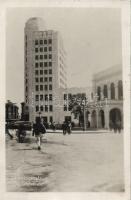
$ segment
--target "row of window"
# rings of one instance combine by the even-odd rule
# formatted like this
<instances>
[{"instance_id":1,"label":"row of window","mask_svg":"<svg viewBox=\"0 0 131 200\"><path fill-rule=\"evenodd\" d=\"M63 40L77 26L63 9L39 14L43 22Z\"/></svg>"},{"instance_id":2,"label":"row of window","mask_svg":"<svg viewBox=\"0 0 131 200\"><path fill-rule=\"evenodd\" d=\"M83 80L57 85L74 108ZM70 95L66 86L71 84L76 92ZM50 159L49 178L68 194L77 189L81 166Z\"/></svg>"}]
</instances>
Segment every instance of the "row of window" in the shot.
<instances>
[{"instance_id":1,"label":"row of window","mask_svg":"<svg viewBox=\"0 0 131 200\"><path fill-rule=\"evenodd\" d=\"M41 63L36 62L35 65L36 68L40 67L38 66L43 67L44 66L45 67L49 67L47 66L52 67L52 62L39 62Z\"/></svg>"},{"instance_id":2,"label":"row of window","mask_svg":"<svg viewBox=\"0 0 131 200\"><path fill-rule=\"evenodd\" d=\"M69 94L64 94L64 100L68 100L66 99L71 100L79 99L83 99L87 96L86 95L85 93L81 93L75 94L67 93Z\"/></svg>"},{"instance_id":3,"label":"row of window","mask_svg":"<svg viewBox=\"0 0 131 200\"><path fill-rule=\"evenodd\" d=\"M47 91L48 89L51 90L52 90L52 85L48 85L50 86L46 85L42 86L44 85L36 85L35 88L36 91L43 91L43 90Z\"/></svg>"},{"instance_id":4,"label":"row of window","mask_svg":"<svg viewBox=\"0 0 131 200\"><path fill-rule=\"evenodd\" d=\"M45 74L46 76L49 72L49 74L52 74L52 69L48 69L50 70L35 70L35 75L40 75L38 74L42 75Z\"/></svg>"},{"instance_id":5,"label":"row of window","mask_svg":"<svg viewBox=\"0 0 131 200\"><path fill-rule=\"evenodd\" d=\"M48 111L52 112L53 110L53 105L48 105L50 106L46 105L44 106L36 106L36 112L41 111L43 111L48 112Z\"/></svg>"},{"instance_id":6,"label":"row of window","mask_svg":"<svg viewBox=\"0 0 131 200\"><path fill-rule=\"evenodd\" d=\"M52 101L52 94L46 95L48 94L44 95L42 94L40 95L35 95L35 100L37 101L41 100L40 101L44 100L46 101L50 100L48 101Z\"/></svg>"},{"instance_id":7,"label":"row of window","mask_svg":"<svg viewBox=\"0 0 131 200\"><path fill-rule=\"evenodd\" d=\"M45 39L44 40L42 39L38 40L35 40L35 45L39 45L39 44L41 45L46 44L44 45L48 44L52 44L52 39L47 39L49 40Z\"/></svg>"},{"instance_id":8,"label":"row of window","mask_svg":"<svg viewBox=\"0 0 131 200\"><path fill-rule=\"evenodd\" d=\"M52 77L43 77L45 78L41 77L39 78L37 77L36 76L35 80L38 84L38 82L44 82L42 81L47 82L49 82L47 81L52 82Z\"/></svg>"},{"instance_id":9,"label":"row of window","mask_svg":"<svg viewBox=\"0 0 131 200\"><path fill-rule=\"evenodd\" d=\"M108 89L107 85L104 85L103 92L100 86L97 87L97 90L98 100L101 100L102 98L102 93L104 97L107 98L108 98ZM118 99L122 99L123 97L123 87L121 79L119 82L118 80ZM115 85L116 84L112 83L110 85L110 96L112 100L115 99Z\"/></svg>"},{"instance_id":10,"label":"row of window","mask_svg":"<svg viewBox=\"0 0 131 200\"><path fill-rule=\"evenodd\" d=\"M72 108L70 107L72 106L68 106L64 105L64 111L71 111Z\"/></svg>"},{"instance_id":11,"label":"row of window","mask_svg":"<svg viewBox=\"0 0 131 200\"><path fill-rule=\"evenodd\" d=\"M40 60L50 58L48 59L52 59L52 54L47 55L47 54L43 55L35 55L35 60L39 60L40 58Z\"/></svg>"}]
</instances>

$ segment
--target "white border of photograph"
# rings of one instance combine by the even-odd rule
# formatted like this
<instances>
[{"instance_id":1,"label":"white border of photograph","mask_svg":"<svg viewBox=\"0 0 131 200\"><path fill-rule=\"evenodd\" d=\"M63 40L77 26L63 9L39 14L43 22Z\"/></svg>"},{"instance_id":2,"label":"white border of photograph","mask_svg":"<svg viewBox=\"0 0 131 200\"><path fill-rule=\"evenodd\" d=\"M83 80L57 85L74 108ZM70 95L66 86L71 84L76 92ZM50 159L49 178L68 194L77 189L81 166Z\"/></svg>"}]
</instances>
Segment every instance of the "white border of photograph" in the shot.
<instances>
[{"instance_id":1,"label":"white border of photograph","mask_svg":"<svg viewBox=\"0 0 131 200\"><path fill-rule=\"evenodd\" d=\"M5 199L22 200L31 200L35 199L44 200L48 199L49 200L66 200L64 199L77 200L81 199L96 200L126 200L130 199L130 108L130 74L131 76L130 69L130 1L122 1L118 0L114 1L108 0L103 1L95 0L89 0L85 2L83 1L59 1L43 2L39 0L35 1L24 1L26 0L20 1L6 1L2 0L0 7L0 42L1 46L0 51L0 56L1 60L0 67L0 148L1 146L0 153L0 199L5 200ZM24 193L6 192L5 183L6 173L5 168L6 170L5 161L5 132L4 128L5 120L5 92L6 94L5 87L5 82L6 76L5 78L6 59L5 55L6 53L5 44L6 22L6 9L9 7L31 7L35 8L40 7L79 7L77 8L84 7L104 7L121 8L122 14L122 42L123 76L124 98L124 147L125 185L125 192L116 193L106 192L100 192L96 193L92 192L79 193L81 192L69 193L52 192L42 193L41 192L35 193L28 192Z\"/></svg>"}]
</instances>

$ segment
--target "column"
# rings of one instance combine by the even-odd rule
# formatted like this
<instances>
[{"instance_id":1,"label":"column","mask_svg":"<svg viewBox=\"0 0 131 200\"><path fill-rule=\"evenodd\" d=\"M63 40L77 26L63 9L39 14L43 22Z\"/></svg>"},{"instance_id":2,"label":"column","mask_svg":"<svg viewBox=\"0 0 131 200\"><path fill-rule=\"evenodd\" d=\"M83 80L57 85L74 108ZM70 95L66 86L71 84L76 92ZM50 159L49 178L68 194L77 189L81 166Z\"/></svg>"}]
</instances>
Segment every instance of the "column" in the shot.
<instances>
[{"instance_id":1,"label":"column","mask_svg":"<svg viewBox=\"0 0 131 200\"><path fill-rule=\"evenodd\" d=\"M116 81L115 84L115 100L118 100L118 85Z\"/></svg>"},{"instance_id":2,"label":"column","mask_svg":"<svg viewBox=\"0 0 131 200\"><path fill-rule=\"evenodd\" d=\"M109 129L109 105L106 105L105 108L104 112L105 110L105 128L108 129Z\"/></svg>"},{"instance_id":3,"label":"column","mask_svg":"<svg viewBox=\"0 0 131 200\"><path fill-rule=\"evenodd\" d=\"M111 99L111 94L110 83L108 83L107 86L108 98L109 99Z\"/></svg>"}]
</instances>

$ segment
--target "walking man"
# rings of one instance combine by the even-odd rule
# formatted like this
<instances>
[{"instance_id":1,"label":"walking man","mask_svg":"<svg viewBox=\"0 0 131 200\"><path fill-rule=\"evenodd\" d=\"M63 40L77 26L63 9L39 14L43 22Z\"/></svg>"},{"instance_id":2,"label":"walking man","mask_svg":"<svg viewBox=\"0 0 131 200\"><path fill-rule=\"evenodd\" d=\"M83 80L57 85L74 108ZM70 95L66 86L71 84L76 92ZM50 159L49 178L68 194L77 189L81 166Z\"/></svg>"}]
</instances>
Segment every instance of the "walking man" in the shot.
<instances>
[{"instance_id":1,"label":"walking man","mask_svg":"<svg viewBox=\"0 0 131 200\"><path fill-rule=\"evenodd\" d=\"M42 135L46 133L46 129L44 125L42 124L41 119L42 118L36 118L36 122L33 126L33 135L35 135L38 147L38 150L41 150L41 145Z\"/></svg>"}]
</instances>

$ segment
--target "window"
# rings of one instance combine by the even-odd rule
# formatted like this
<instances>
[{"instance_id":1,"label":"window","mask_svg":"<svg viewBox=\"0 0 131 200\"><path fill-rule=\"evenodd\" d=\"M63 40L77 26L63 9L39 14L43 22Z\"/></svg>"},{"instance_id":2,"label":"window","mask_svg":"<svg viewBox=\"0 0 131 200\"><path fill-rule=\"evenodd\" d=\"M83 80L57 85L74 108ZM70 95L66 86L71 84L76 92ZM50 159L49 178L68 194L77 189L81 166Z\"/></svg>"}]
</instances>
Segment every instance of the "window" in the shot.
<instances>
[{"instance_id":1,"label":"window","mask_svg":"<svg viewBox=\"0 0 131 200\"><path fill-rule=\"evenodd\" d=\"M48 112L48 107L49 106L45 105L45 112Z\"/></svg>"},{"instance_id":2,"label":"window","mask_svg":"<svg viewBox=\"0 0 131 200\"><path fill-rule=\"evenodd\" d=\"M28 91L28 87L26 85L25 89L27 93Z\"/></svg>"},{"instance_id":3,"label":"window","mask_svg":"<svg viewBox=\"0 0 131 200\"><path fill-rule=\"evenodd\" d=\"M48 44L52 44L52 39L48 39Z\"/></svg>"},{"instance_id":4,"label":"window","mask_svg":"<svg viewBox=\"0 0 131 200\"><path fill-rule=\"evenodd\" d=\"M49 100L52 101L52 94L49 94Z\"/></svg>"},{"instance_id":5,"label":"window","mask_svg":"<svg viewBox=\"0 0 131 200\"><path fill-rule=\"evenodd\" d=\"M108 98L108 94L107 85L104 85L103 94L104 94L104 98Z\"/></svg>"},{"instance_id":6,"label":"window","mask_svg":"<svg viewBox=\"0 0 131 200\"><path fill-rule=\"evenodd\" d=\"M40 75L43 75L43 70L40 70Z\"/></svg>"},{"instance_id":7,"label":"window","mask_svg":"<svg viewBox=\"0 0 131 200\"><path fill-rule=\"evenodd\" d=\"M49 62L49 66L52 66L52 62Z\"/></svg>"},{"instance_id":8,"label":"window","mask_svg":"<svg viewBox=\"0 0 131 200\"><path fill-rule=\"evenodd\" d=\"M40 40L40 44L42 45L43 44L43 40Z\"/></svg>"},{"instance_id":9,"label":"window","mask_svg":"<svg viewBox=\"0 0 131 200\"><path fill-rule=\"evenodd\" d=\"M122 81L120 79L118 82L118 98L120 101L123 97L123 90Z\"/></svg>"},{"instance_id":10,"label":"window","mask_svg":"<svg viewBox=\"0 0 131 200\"><path fill-rule=\"evenodd\" d=\"M47 47L44 47L44 52L47 52Z\"/></svg>"},{"instance_id":11,"label":"window","mask_svg":"<svg viewBox=\"0 0 131 200\"><path fill-rule=\"evenodd\" d=\"M40 90L43 91L43 85L40 85Z\"/></svg>"},{"instance_id":12,"label":"window","mask_svg":"<svg viewBox=\"0 0 131 200\"><path fill-rule=\"evenodd\" d=\"M40 99L42 102L43 98L43 95L40 95Z\"/></svg>"},{"instance_id":13,"label":"window","mask_svg":"<svg viewBox=\"0 0 131 200\"><path fill-rule=\"evenodd\" d=\"M38 45L38 40L35 40L35 45Z\"/></svg>"},{"instance_id":14,"label":"window","mask_svg":"<svg viewBox=\"0 0 131 200\"><path fill-rule=\"evenodd\" d=\"M44 67L47 67L47 62L44 62Z\"/></svg>"},{"instance_id":15,"label":"window","mask_svg":"<svg viewBox=\"0 0 131 200\"><path fill-rule=\"evenodd\" d=\"M44 44L47 44L47 40L44 40Z\"/></svg>"},{"instance_id":16,"label":"window","mask_svg":"<svg viewBox=\"0 0 131 200\"><path fill-rule=\"evenodd\" d=\"M38 75L38 70L35 70L35 75Z\"/></svg>"},{"instance_id":17,"label":"window","mask_svg":"<svg viewBox=\"0 0 131 200\"><path fill-rule=\"evenodd\" d=\"M40 52L43 52L43 47L40 47Z\"/></svg>"},{"instance_id":18,"label":"window","mask_svg":"<svg viewBox=\"0 0 131 200\"><path fill-rule=\"evenodd\" d=\"M48 71L46 70L44 70L44 74L47 74Z\"/></svg>"},{"instance_id":19,"label":"window","mask_svg":"<svg viewBox=\"0 0 131 200\"><path fill-rule=\"evenodd\" d=\"M43 77L40 77L40 82L43 82Z\"/></svg>"},{"instance_id":20,"label":"window","mask_svg":"<svg viewBox=\"0 0 131 200\"><path fill-rule=\"evenodd\" d=\"M50 68L49 73L50 74L52 74L52 70Z\"/></svg>"},{"instance_id":21,"label":"window","mask_svg":"<svg viewBox=\"0 0 131 200\"><path fill-rule=\"evenodd\" d=\"M48 95L45 95L45 101L48 101Z\"/></svg>"},{"instance_id":22,"label":"window","mask_svg":"<svg viewBox=\"0 0 131 200\"><path fill-rule=\"evenodd\" d=\"M40 55L40 59L43 59L43 55Z\"/></svg>"},{"instance_id":23,"label":"window","mask_svg":"<svg viewBox=\"0 0 131 200\"><path fill-rule=\"evenodd\" d=\"M49 51L52 51L52 47L49 47Z\"/></svg>"},{"instance_id":24,"label":"window","mask_svg":"<svg viewBox=\"0 0 131 200\"><path fill-rule=\"evenodd\" d=\"M43 62L40 62L40 67L43 67Z\"/></svg>"},{"instance_id":25,"label":"window","mask_svg":"<svg viewBox=\"0 0 131 200\"><path fill-rule=\"evenodd\" d=\"M51 111L53 111L53 106L51 104L49 107L49 111L53 112Z\"/></svg>"},{"instance_id":26,"label":"window","mask_svg":"<svg viewBox=\"0 0 131 200\"><path fill-rule=\"evenodd\" d=\"M38 48L35 48L35 52L38 52Z\"/></svg>"},{"instance_id":27,"label":"window","mask_svg":"<svg viewBox=\"0 0 131 200\"><path fill-rule=\"evenodd\" d=\"M40 111L39 110L39 106L36 106L36 112Z\"/></svg>"},{"instance_id":28,"label":"window","mask_svg":"<svg viewBox=\"0 0 131 200\"><path fill-rule=\"evenodd\" d=\"M35 65L36 68L40 65L36 62Z\"/></svg>"},{"instance_id":29,"label":"window","mask_svg":"<svg viewBox=\"0 0 131 200\"><path fill-rule=\"evenodd\" d=\"M47 55L44 55L44 59L47 59Z\"/></svg>"},{"instance_id":30,"label":"window","mask_svg":"<svg viewBox=\"0 0 131 200\"><path fill-rule=\"evenodd\" d=\"M34 81L39 82L39 79L37 78L34 79L36 80Z\"/></svg>"},{"instance_id":31,"label":"window","mask_svg":"<svg viewBox=\"0 0 131 200\"><path fill-rule=\"evenodd\" d=\"M49 59L52 59L52 54L49 54Z\"/></svg>"},{"instance_id":32,"label":"window","mask_svg":"<svg viewBox=\"0 0 131 200\"><path fill-rule=\"evenodd\" d=\"M49 81L52 82L52 77L49 77Z\"/></svg>"},{"instance_id":33,"label":"window","mask_svg":"<svg viewBox=\"0 0 131 200\"><path fill-rule=\"evenodd\" d=\"M45 76L44 81L47 82L48 80L47 76L46 78Z\"/></svg>"},{"instance_id":34,"label":"window","mask_svg":"<svg viewBox=\"0 0 131 200\"><path fill-rule=\"evenodd\" d=\"M64 105L64 111L67 111L67 107L68 106Z\"/></svg>"},{"instance_id":35,"label":"window","mask_svg":"<svg viewBox=\"0 0 131 200\"><path fill-rule=\"evenodd\" d=\"M43 106L40 106L40 111L43 111Z\"/></svg>"},{"instance_id":36,"label":"window","mask_svg":"<svg viewBox=\"0 0 131 200\"><path fill-rule=\"evenodd\" d=\"M64 94L64 100L67 100L67 94Z\"/></svg>"},{"instance_id":37,"label":"window","mask_svg":"<svg viewBox=\"0 0 131 200\"><path fill-rule=\"evenodd\" d=\"M38 101L39 101L39 95L35 95L35 100Z\"/></svg>"},{"instance_id":38,"label":"window","mask_svg":"<svg viewBox=\"0 0 131 200\"><path fill-rule=\"evenodd\" d=\"M48 89L48 86L47 85L43 86L45 87L45 91L49 90Z\"/></svg>"},{"instance_id":39,"label":"window","mask_svg":"<svg viewBox=\"0 0 131 200\"><path fill-rule=\"evenodd\" d=\"M38 55L36 55L35 58L37 61L39 59Z\"/></svg>"},{"instance_id":40,"label":"window","mask_svg":"<svg viewBox=\"0 0 131 200\"><path fill-rule=\"evenodd\" d=\"M72 98L72 94L70 92L68 95L68 99L71 100Z\"/></svg>"},{"instance_id":41,"label":"window","mask_svg":"<svg viewBox=\"0 0 131 200\"><path fill-rule=\"evenodd\" d=\"M49 85L49 90L52 90L52 85Z\"/></svg>"},{"instance_id":42,"label":"window","mask_svg":"<svg viewBox=\"0 0 131 200\"><path fill-rule=\"evenodd\" d=\"M100 101L101 97L101 87L99 86L98 85L97 89L98 101Z\"/></svg>"},{"instance_id":43,"label":"window","mask_svg":"<svg viewBox=\"0 0 131 200\"><path fill-rule=\"evenodd\" d=\"M111 91L111 99L115 99L115 87L114 83L111 83L110 87Z\"/></svg>"},{"instance_id":44,"label":"window","mask_svg":"<svg viewBox=\"0 0 131 200\"><path fill-rule=\"evenodd\" d=\"M37 84L35 87L36 91L39 91L39 86Z\"/></svg>"}]
</instances>

